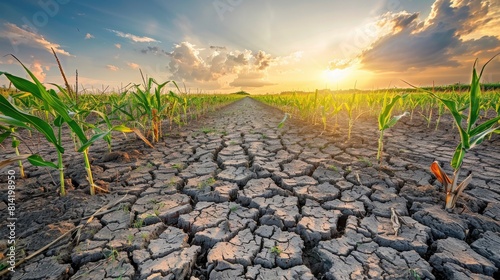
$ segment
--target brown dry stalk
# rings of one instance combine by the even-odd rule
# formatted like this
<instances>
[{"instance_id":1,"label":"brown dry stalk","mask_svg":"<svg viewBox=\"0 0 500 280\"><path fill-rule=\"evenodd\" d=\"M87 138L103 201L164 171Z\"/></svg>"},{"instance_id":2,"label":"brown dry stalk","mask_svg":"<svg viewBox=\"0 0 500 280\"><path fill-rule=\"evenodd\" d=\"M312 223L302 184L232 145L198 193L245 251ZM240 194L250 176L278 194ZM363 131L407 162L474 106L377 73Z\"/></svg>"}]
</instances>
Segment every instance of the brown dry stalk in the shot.
<instances>
[{"instance_id":1,"label":"brown dry stalk","mask_svg":"<svg viewBox=\"0 0 500 280\"><path fill-rule=\"evenodd\" d=\"M158 113L156 109L153 109L152 112L152 117L153 133L152 137L154 142L158 142L160 137L159 137L161 122Z\"/></svg>"},{"instance_id":2,"label":"brown dry stalk","mask_svg":"<svg viewBox=\"0 0 500 280\"><path fill-rule=\"evenodd\" d=\"M75 102L78 103L78 71L76 68L75 84Z\"/></svg>"},{"instance_id":3,"label":"brown dry stalk","mask_svg":"<svg viewBox=\"0 0 500 280\"><path fill-rule=\"evenodd\" d=\"M54 55L60 71L64 81L69 95L72 96L72 91L70 86L68 82L62 67L60 62L58 58L54 49L52 47L51 49Z\"/></svg>"}]
</instances>

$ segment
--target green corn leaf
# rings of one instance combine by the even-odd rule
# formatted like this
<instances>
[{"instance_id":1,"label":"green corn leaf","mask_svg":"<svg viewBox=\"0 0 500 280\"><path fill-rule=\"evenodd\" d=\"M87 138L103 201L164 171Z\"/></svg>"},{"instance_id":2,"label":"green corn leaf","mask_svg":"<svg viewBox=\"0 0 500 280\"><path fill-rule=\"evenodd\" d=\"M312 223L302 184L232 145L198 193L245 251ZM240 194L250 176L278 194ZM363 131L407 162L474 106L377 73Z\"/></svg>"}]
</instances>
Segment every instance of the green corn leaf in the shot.
<instances>
[{"instance_id":1,"label":"green corn leaf","mask_svg":"<svg viewBox=\"0 0 500 280\"><path fill-rule=\"evenodd\" d=\"M56 169L59 167L53 163L52 162L43 160L41 156L34 154L33 155L27 154L21 154L23 155L14 156L2 161L0 161L0 168L2 168L18 161L27 159L32 165L37 166L42 166L51 167Z\"/></svg>"},{"instance_id":2,"label":"green corn leaf","mask_svg":"<svg viewBox=\"0 0 500 280\"><path fill-rule=\"evenodd\" d=\"M161 104L161 91L163 87L169 83L169 81L165 82L161 84L158 84L155 82L157 85L157 87L155 91L156 102L157 102L156 106L158 109Z\"/></svg>"},{"instance_id":3,"label":"green corn leaf","mask_svg":"<svg viewBox=\"0 0 500 280\"><path fill-rule=\"evenodd\" d=\"M57 95L54 90L46 90L45 88L32 72L20 61L15 57L14 58L19 62L35 83L25 80L21 78L10 75L19 85L21 87L43 101L48 105L62 117L68 124L73 132L77 135L81 142L87 142L87 138L82 130L69 114L69 110L67 106L61 101ZM11 80L14 83L15 82Z\"/></svg>"},{"instance_id":4,"label":"green corn leaf","mask_svg":"<svg viewBox=\"0 0 500 280\"><path fill-rule=\"evenodd\" d=\"M109 130L109 131L93 135L90 139L83 143L78 150L78 152L82 152L89 148L92 144L98 140L102 139L108 135L113 131L111 130Z\"/></svg>"},{"instance_id":5,"label":"green corn leaf","mask_svg":"<svg viewBox=\"0 0 500 280\"><path fill-rule=\"evenodd\" d=\"M111 129L112 125L109 119L106 114L105 114L102 112L96 110L92 110L90 111L100 116L106 124L109 129L110 127Z\"/></svg>"},{"instance_id":6,"label":"green corn leaf","mask_svg":"<svg viewBox=\"0 0 500 280\"><path fill-rule=\"evenodd\" d=\"M31 155L27 158L30 163L35 166L44 167L50 167L56 169L58 169L58 166L55 164L51 162L43 160L44 159L40 156L36 154L32 155Z\"/></svg>"},{"instance_id":7,"label":"green corn leaf","mask_svg":"<svg viewBox=\"0 0 500 280\"><path fill-rule=\"evenodd\" d=\"M470 135L473 136L477 135L486 130L490 130L489 129L500 121L500 116L498 116L494 118L487 121L476 127L469 132Z\"/></svg>"},{"instance_id":8,"label":"green corn leaf","mask_svg":"<svg viewBox=\"0 0 500 280\"><path fill-rule=\"evenodd\" d=\"M463 145L459 144L456 149L451 162L451 166L456 170L460 168L462 164L466 151L462 146Z\"/></svg>"},{"instance_id":9,"label":"green corn leaf","mask_svg":"<svg viewBox=\"0 0 500 280\"><path fill-rule=\"evenodd\" d=\"M41 95L37 86L37 85L23 78L19 77L3 72L3 73L7 78L15 87L21 91L23 91L28 92L32 94L36 97L40 99L42 99Z\"/></svg>"},{"instance_id":10,"label":"green corn leaf","mask_svg":"<svg viewBox=\"0 0 500 280\"><path fill-rule=\"evenodd\" d=\"M20 127L31 130L31 128L23 122L11 117L3 115L0 115L0 123L2 123L11 126Z\"/></svg>"},{"instance_id":11,"label":"green corn leaf","mask_svg":"<svg viewBox=\"0 0 500 280\"><path fill-rule=\"evenodd\" d=\"M56 148L62 153L64 152L64 148L59 145L56 137L51 126L40 118L27 114L22 112L11 104L0 94L0 109L5 115L25 123L30 124L36 129L44 135L49 142L54 144Z\"/></svg>"},{"instance_id":12,"label":"green corn leaf","mask_svg":"<svg viewBox=\"0 0 500 280\"><path fill-rule=\"evenodd\" d=\"M288 113L285 113L285 115L281 122L278 124L277 128L280 129L283 127L289 115Z\"/></svg>"},{"instance_id":13,"label":"green corn leaf","mask_svg":"<svg viewBox=\"0 0 500 280\"><path fill-rule=\"evenodd\" d=\"M59 85L54 83L49 83L52 85L58 88L59 92L65 96L66 100L70 101L72 100L67 91L68 90Z\"/></svg>"},{"instance_id":14,"label":"green corn leaf","mask_svg":"<svg viewBox=\"0 0 500 280\"><path fill-rule=\"evenodd\" d=\"M59 127L60 127L64 124L64 120L61 116L57 116L54 120L54 126Z\"/></svg>"},{"instance_id":15,"label":"green corn leaf","mask_svg":"<svg viewBox=\"0 0 500 280\"><path fill-rule=\"evenodd\" d=\"M122 124L123 125L118 125L113 127L112 130L121 132L125 133L129 133L134 132L133 129L126 126Z\"/></svg>"},{"instance_id":16,"label":"green corn leaf","mask_svg":"<svg viewBox=\"0 0 500 280\"><path fill-rule=\"evenodd\" d=\"M472 136L470 139L470 143L471 147L469 148L472 148L477 145L481 143L487 135L494 132L498 133L500 126L495 126L497 127L491 127L488 129L481 132L476 135Z\"/></svg>"},{"instance_id":17,"label":"green corn leaf","mask_svg":"<svg viewBox=\"0 0 500 280\"><path fill-rule=\"evenodd\" d=\"M384 130L390 128L396 124L402 117L409 115L409 113L408 112L404 112L403 114L398 115L391 118L390 121L386 123L383 129Z\"/></svg>"},{"instance_id":18,"label":"green corn leaf","mask_svg":"<svg viewBox=\"0 0 500 280\"><path fill-rule=\"evenodd\" d=\"M68 121L67 122L71 129L77 136L82 143L83 143L87 142L87 138L85 135L85 134L82 129L75 120L71 119Z\"/></svg>"},{"instance_id":19,"label":"green corn leaf","mask_svg":"<svg viewBox=\"0 0 500 280\"><path fill-rule=\"evenodd\" d=\"M463 116L458 110L457 107L457 103L454 101L438 97L434 94L432 93L433 95L445 105L452 115L459 131L460 136L461 140L461 144L465 149L469 149L469 138L468 134L464 129L462 126L462 122ZM463 155L462 158L463 160Z\"/></svg>"},{"instance_id":20,"label":"green corn leaf","mask_svg":"<svg viewBox=\"0 0 500 280\"><path fill-rule=\"evenodd\" d=\"M470 131L473 126L476 122L479 117L480 113L480 105L481 101L480 88L479 80L480 82L480 77L477 76L477 72L476 71L475 66L477 62L477 58L474 64L470 91L470 95L469 106L470 108L468 120L468 125L467 130Z\"/></svg>"},{"instance_id":21,"label":"green corn leaf","mask_svg":"<svg viewBox=\"0 0 500 280\"><path fill-rule=\"evenodd\" d=\"M402 96L401 95L397 95L393 97L392 97L388 104L386 104L386 100L384 97L384 100L383 109L379 115L379 130L383 130L388 128L394 125L395 123L388 127L386 127L390 120L391 113L396 103ZM396 123L398 119L397 118Z\"/></svg>"},{"instance_id":22,"label":"green corn leaf","mask_svg":"<svg viewBox=\"0 0 500 280\"><path fill-rule=\"evenodd\" d=\"M134 128L130 128L126 126L122 125L118 125L105 132L96 134L87 141L83 142L82 146L78 149L78 152L82 152L87 149L95 142L98 140L103 139L109 136L112 132L113 131L117 131L126 133L130 133L132 132L134 133L149 146L153 148L155 147L142 135L138 129Z\"/></svg>"}]
</instances>

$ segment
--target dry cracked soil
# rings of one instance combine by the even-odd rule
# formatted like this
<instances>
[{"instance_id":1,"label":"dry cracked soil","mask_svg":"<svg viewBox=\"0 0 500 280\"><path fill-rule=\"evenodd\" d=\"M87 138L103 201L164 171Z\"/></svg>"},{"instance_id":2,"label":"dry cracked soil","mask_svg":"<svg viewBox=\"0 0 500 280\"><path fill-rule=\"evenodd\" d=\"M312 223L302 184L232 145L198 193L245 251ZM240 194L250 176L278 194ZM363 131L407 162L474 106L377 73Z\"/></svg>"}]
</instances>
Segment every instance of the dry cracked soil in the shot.
<instances>
[{"instance_id":1,"label":"dry cracked soil","mask_svg":"<svg viewBox=\"0 0 500 280\"><path fill-rule=\"evenodd\" d=\"M96 182L111 193L89 196L81 157L70 150L65 155L68 196L57 196L56 172L27 166L28 179L16 179L16 259L27 257L65 233L83 224L87 217L103 206L110 205L83 227L7 274L4 279L327 279L499 279L500 255L500 138L496 135L465 157L464 168L473 173L473 179L452 212L445 211L443 190L428 169L432 161L448 162L457 143L451 121L445 118L436 131L418 118L403 120L386 134L385 159L381 165L375 160L378 134L375 119L361 119L356 122L351 140L347 141L345 120L335 132L326 132L291 118L282 129L276 128L285 113L249 98L245 98L218 110L187 126L174 130L151 150L133 137L115 136L111 153L103 142L91 148L92 166ZM1 169L1 247L4 260L9 252L7 218L7 175L9 168ZM31 138L32 149L50 159L56 160L50 149L35 135ZM391 221L391 207L401 218L402 226L396 236ZM9 156L14 153L10 147L1 147L2 154ZM71 147L71 140L68 135L65 147ZM442 164L449 173L449 165Z\"/></svg>"}]
</instances>

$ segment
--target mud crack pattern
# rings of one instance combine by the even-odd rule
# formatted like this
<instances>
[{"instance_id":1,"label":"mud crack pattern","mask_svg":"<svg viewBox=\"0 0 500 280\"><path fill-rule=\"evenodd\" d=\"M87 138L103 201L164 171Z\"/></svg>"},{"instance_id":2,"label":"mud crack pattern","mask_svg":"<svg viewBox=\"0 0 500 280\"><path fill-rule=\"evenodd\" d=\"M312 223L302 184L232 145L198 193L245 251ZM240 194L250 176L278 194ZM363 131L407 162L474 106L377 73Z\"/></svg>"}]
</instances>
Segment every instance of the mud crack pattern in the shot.
<instances>
[{"instance_id":1,"label":"mud crack pattern","mask_svg":"<svg viewBox=\"0 0 500 280\"><path fill-rule=\"evenodd\" d=\"M20 244L29 254L79 224L81 219L108 202L128 196L110 212L99 216L78 235L79 243L74 246L69 237L57 246L19 268L9 279L313 279L493 279L499 276L500 258L500 175L497 168L500 152L478 149L466 163L476 168L473 182L459 202L458 210L451 214L443 210L442 195L426 166L437 157L429 147L450 140L438 135L431 140L426 138L428 132L411 122L388 133L386 148L393 151L382 169L375 160L377 131L373 121L359 122L349 143L343 132L324 132L291 119L282 129L276 128L284 113L248 98L244 98L186 127L174 131L153 149L145 148L133 139L121 140L114 144L112 153L106 153L104 146L95 148L93 163L98 180L109 188L112 194L90 197L82 194L86 189L84 177L68 167L68 174L75 188L66 199L39 194L27 202L31 194L27 191L21 192L20 202L26 214L20 220ZM32 176L23 183L35 193L37 186L50 182L47 176ZM391 208L395 209L405 222L396 236L391 223ZM46 199L53 199L44 210L28 206L47 204ZM440 149L442 157L447 158L453 151ZM76 156L70 158L70 164L81 164ZM6 227L2 225L0 230L3 237ZM0 209L5 209L5 202L0 202Z\"/></svg>"}]
</instances>

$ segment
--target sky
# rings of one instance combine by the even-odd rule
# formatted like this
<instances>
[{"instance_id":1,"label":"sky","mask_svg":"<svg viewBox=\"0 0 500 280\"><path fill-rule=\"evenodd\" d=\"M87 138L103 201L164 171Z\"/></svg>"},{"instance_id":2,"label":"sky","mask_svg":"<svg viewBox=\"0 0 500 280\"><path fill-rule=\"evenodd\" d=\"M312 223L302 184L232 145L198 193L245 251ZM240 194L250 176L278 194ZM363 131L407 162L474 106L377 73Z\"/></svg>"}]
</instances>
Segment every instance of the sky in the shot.
<instances>
[{"instance_id":1,"label":"sky","mask_svg":"<svg viewBox=\"0 0 500 280\"><path fill-rule=\"evenodd\" d=\"M10 54L15 55L45 84L63 82L51 49L57 53L70 84L75 84L75 74L78 70L79 89L91 91L119 90L129 84L136 84L142 81L140 71L160 82L174 79L183 91L191 93L225 93L243 90L252 93L278 93L284 91L311 91L315 89L376 89L392 87L406 87L402 80L421 86L461 83L470 83L471 69L476 58L480 66L500 50L500 0L355 0L351 1L319 0L304 1L296 0L186 0L182 1L148 0L141 1L117 0L98 1L54 0L1 0L0 5L0 70L26 78L26 73ZM500 58L496 58L487 66L482 82L500 82ZM0 86L9 82L1 75Z\"/></svg>"}]
</instances>

